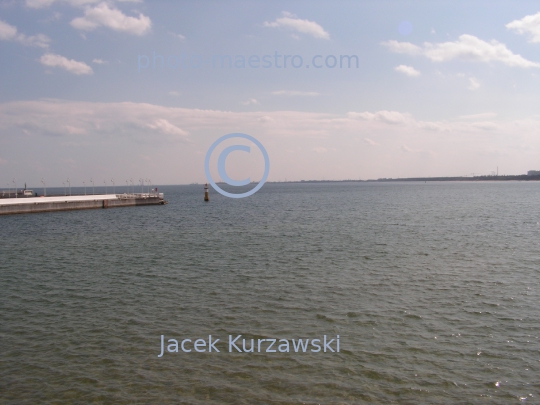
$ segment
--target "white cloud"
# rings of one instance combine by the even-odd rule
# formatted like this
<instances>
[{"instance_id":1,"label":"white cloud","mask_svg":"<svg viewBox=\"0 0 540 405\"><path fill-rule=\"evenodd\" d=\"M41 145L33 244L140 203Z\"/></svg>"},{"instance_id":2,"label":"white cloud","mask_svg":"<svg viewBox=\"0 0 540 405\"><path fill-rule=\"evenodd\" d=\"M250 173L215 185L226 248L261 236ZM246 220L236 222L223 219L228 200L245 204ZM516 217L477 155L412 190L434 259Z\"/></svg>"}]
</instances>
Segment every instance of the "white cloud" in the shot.
<instances>
[{"instance_id":1,"label":"white cloud","mask_svg":"<svg viewBox=\"0 0 540 405\"><path fill-rule=\"evenodd\" d=\"M402 113L394 111L389 111L383 110L374 113L368 112L356 113L358 112L350 112L347 114L349 118L355 119L358 118L369 121L381 121L390 124L403 124L411 121L413 119L409 113Z\"/></svg>"},{"instance_id":2,"label":"white cloud","mask_svg":"<svg viewBox=\"0 0 540 405\"><path fill-rule=\"evenodd\" d=\"M489 113L481 113L477 114L465 115L459 116L460 119L469 120L483 120L496 117L497 115L498 114L491 112L487 112Z\"/></svg>"},{"instance_id":3,"label":"white cloud","mask_svg":"<svg viewBox=\"0 0 540 405\"><path fill-rule=\"evenodd\" d=\"M447 123L443 122L434 122L416 121L415 124L419 129L427 130L428 131L443 132L447 132L451 130L452 128Z\"/></svg>"},{"instance_id":4,"label":"white cloud","mask_svg":"<svg viewBox=\"0 0 540 405\"><path fill-rule=\"evenodd\" d=\"M48 48L50 40L47 36L43 34L39 34L32 36L27 36L24 34L18 34L17 28L1 20L0 21L0 40L20 42L22 45L29 46L35 46L43 48Z\"/></svg>"},{"instance_id":5,"label":"white cloud","mask_svg":"<svg viewBox=\"0 0 540 405\"><path fill-rule=\"evenodd\" d=\"M446 132L456 129L456 126L444 121L425 121L417 120L409 113L405 113L394 111L380 110L382 111L370 112L350 112L346 115L351 119L379 123L378 127L393 126L403 128L409 128L420 129L425 131ZM464 131L467 130L466 126L461 125L460 129Z\"/></svg>"},{"instance_id":6,"label":"white cloud","mask_svg":"<svg viewBox=\"0 0 540 405\"><path fill-rule=\"evenodd\" d=\"M281 96L307 96L312 97L317 96L320 94L316 92L295 91L287 90L281 90L279 91L275 91L271 93L272 95Z\"/></svg>"},{"instance_id":7,"label":"white cloud","mask_svg":"<svg viewBox=\"0 0 540 405\"><path fill-rule=\"evenodd\" d=\"M175 96L179 96L181 94L177 91L169 91L169 95Z\"/></svg>"},{"instance_id":8,"label":"white cloud","mask_svg":"<svg viewBox=\"0 0 540 405\"><path fill-rule=\"evenodd\" d=\"M327 152L327 149L323 147L317 147L313 148L314 151L318 153L323 153Z\"/></svg>"},{"instance_id":9,"label":"white cloud","mask_svg":"<svg viewBox=\"0 0 540 405\"><path fill-rule=\"evenodd\" d=\"M151 21L149 17L145 16L141 13L138 18L127 16L119 10L115 8L111 8L104 2L92 8L86 8L84 17L79 17L72 20L71 25L75 28L82 30L89 31L93 30L100 26L104 26L114 30L140 36L145 34L151 29Z\"/></svg>"},{"instance_id":10,"label":"white cloud","mask_svg":"<svg viewBox=\"0 0 540 405\"><path fill-rule=\"evenodd\" d=\"M76 75L89 74L93 74L92 68L83 62L76 61L72 59L70 60L62 56L53 54L46 54L41 57L40 61L43 65L53 67L58 67Z\"/></svg>"},{"instance_id":11,"label":"white cloud","mask_svg":"<svg viewBox=\"0 0 540 405\"><path fill-rule=\"evenodd\" d=\"M368 138L364 138L364 141L370 145L373 146L380 146L380 144Z\"/></svg>"},{"instance_id":12,"label":"white cloud","mask_svg":"<svg viewBox=\"0 0 540 405\"><path fill-rule=\"evenodd\" d=\"M471 90L477 90L480 86L480 84L476 78L472 77L470 77L469 80L469 84L468 89Z\"/></svg>"},{"instance_id":13,"label":"white cloud","mask_svg":"<svg viewBox=\"0 0 540 405\"><path fill-rule=\"evenodd\" d=\"M261 131L266 131L274 137L314 138L318 140L322 138L332 139L335 134L348 134L373 146L380 146L372 139L381 139L382 134L412 134L415 139L424 132L418 130L440 130L459 135L469 133L491 131L501 129L501 134L509 131L513 133L531 133L531 139L537 139L538 118L526 126L519 126L511 122L505 127L500 123L488 121L491 113L471 115L460 117L461 121L422 121L415 118L410 113L395 111L351 112L345 115L294 111L271 111L238 112L167 107L152 104L127 102L117 103L101 103L54 100L38 100L0 103L0 130L12 133L18 128L22 132L60 135L83 136L91 136L102 134L108 136L139 136L154 139L158 133L170 141L182 140L190 135L217 131L221 133L226 127L232 131L236 128L243 128L247 133ZM310 147L321 147L318 142ZM430 133L427 139L433 139ZM440 136L440 140L449 138ZM384 138L386 144L389 138Z\"/></svg>"},{"instance_id":14,"label":"white cloud","mask_svg":"<svg viewBox=\"0 0 540 405\"><path fill-rule=\"evenodd\" d=\"M69 125L65 125L64 127L66 131L69 135L79 135L87 133L85 132L87 131L83 128L81 128Z\"/></svg>"},{"instance_id":15,"label":"white cloud","mask_svg":"<svg viewBox=\"0 0 540 405\"><path fill-rule=\"evenodd\" d=\"M264 22L264 26L274 28L284 27L302 33L310 35L316 38L326 39L330 39L329 33L324 30L322 26L317 23L313 21L305 20L294 18L295 16L287 12L283 12L283 17L279 18L272 22Z\"/></svg>"},{"instance_id":16,"label":"white cloud","mask_svg":"<svg viewBox=\"0 0 540 405\"><path fill-rule=\"evenodd\" d=\"M228 111L182 108L130 102L112 103L44 99L32 101L17 101L0 103L0 130L18 149L27 151L21 158L31 178L33 162L41 162L44 167L59 156L72 157L81 169L72 172L74 179L89 179L88 167L101 167L104 173L114 173L115 178L129 178L140 169L157 182L173 184L205 181L203 166L205 153L220 134L238 132L254 134L272 156L271 179L325 179L396 177L412 177L430 175L448 175L470 173L481 167L493 167L493 159L482 159L481 151L502 150L508 152L508 161L498 163L509 173L519 173L538 162L540 143L538 132L540 116L516 121L500 119L492 122L487 118L447 121L423 121L405 112L395 111L361 111L347 114L298 111ZM139 155L149 156L156 163L155 167L145 166ZM107 151L122 150L112 161ZM365 138L379 142L381 146L371 146ZM325 148L328 152L316 153L313 148ZM321 157L327 162L321 166ZM359 118L359 114L372 119ZM289 157L295 152L295 160Z\"/></svg>"},{"instance_id":17,"label":"white cloud","mask_svg":"<svg viewBox=\"0 0 540 405\"><path fill-rule=\"evenodd\" d=\"M274 121L274 119L269 116L265 115L266 116L262 116L258 118L257 117L257 121L264 124L266 123L270 123Z\"/></svg>"},{"instance_id":18,"label":"white cloud","mask_svg":"<svg viewBox=\"0 0 540 405\"><path fill-rule=\"evenodd\" d=\"M442 62L456 59L460 59L484 62L498 61L508 66L525 68L534 67L540 67L540 63L530 61L518 55L513 53L503 44L495 40L493 40L489 43L471 35L464 34L460 36L458 40L453 42L437 43L433 43L425 42L422 47L406 42L399 42L394 40L383 42L382 45L386 46L391 52L413 55L422 55L435 62Z\"/></svg>"},{"instance_id":19,"label":"white cloud","mask_svg":"<svg viewBox=\"0 0 540 405\"><path fill-rule=\"evenodd\" d=\"M515 20L507 24L505 28L511 29L516 31L520 34L530 34L529 42L534 43L540 42L540 11L537 14L525 16L522 20Z\"/></svg>"},{"instance_id":20,"label":"white cloud","mask_svg":"<svg viewBox=\"0 0 540 405\"><path fill-rule=\"evenodd\" d=\"M423 150L419 149L413 149L405 145L402 145L401 148L402 151L409 153L419 153L424 152Z\"/></svg>"},{"instance_id":21,"label":"white cloud","mask_svg":"<svg viewBox=\"0 0 540 405\"><path fill-rule=\"evenodd\" d=\"M257 99L251 98L253 99L250 99L246 101L241 103L242 104L248 106L246 105L255 104L260 104Z\"/></svg>"},{"instance_id":22,"label":"white cloud","mask_svg":"<svg viewBox=\"0 0 540 405\"><path fill-rule=\"evenodd\" d=\"M0 158L0 165L5 165L9 162L7 160Z\"/></svg>"},{"instance_id":23,"label":"white cloud","mask_svg":"<svg viewBox=\"0 0 540 405\"><path fill-rule=\"evenodd\" d=\"M22 34L20 34L18 38L18 41L24 45L29 46L35 46L43 48L48 48L50 42L51 42L50 38L43 34L39 34L32 36L26 36Z\"/></svg>"},{"instance_id":24,"label":"white cloud","mask_svg":"<svg viewBox=\"0 0 540 405\"><path fill-rule=\"evenodd\" d=\"M92 62L96 64L107 64L108 62L101 59L93 59L93 61Z\"/></svg>"},{"instance_id":25,"label":"white cloud","mask_svg":"<svg viewBox=\"0 0 540 405\"><path fill-rule=\"evenodd\" d=\"M391 51L396 53L400 53L412 55L421 55L423 51L421 47L408 42L401 42L394 40L391 40L380 43L387 47Z\"/></svg>"},{"instance_id":26,"label":"white cloud","mask_svg":"<svg viewBox=\"0 0 540 405\"><path fill-rule=\"evenodd\" d=\"M6 23L0 20L0 40L7 40L5 41L13 40L16 38L17 34L17 28Z\"/></svg>"},{"instance_id":27,"label":"white cloud","mask_svg":"<svg viewBox=\"0 0 540 405\"><path fill-rule=\"evenodd\" d=\"M400 65L396 67L393 69L404 74L411 77L416 77L420 75L420 72L413 68L414 67L404 65Z\"/></svg>"},{"instance_id":28,"label":"white cloud","mask_svg":"<svg viewBox=\"0 0 540 405\"><path fill-rule=\"evenodd\" d=\"M488 131L491 131L497 129L498 127L495 123L487 121L483 121L485 122L476 122L472 124L473 127Z\"/></svg>"},{"instance_id":29,"label":"white cloud","mask_svg":"<svg viewBox=\"0 0 540 405\"><path fill-rule=\"evenodd\" d=\"M155 120L153 124L148 124L149 128L156 130L164 134L183 137L187 137L188 133L180 128L170 123L168 120L160 118L160 119Z\"/></svg>"},{"instance_id":30,"label":"white cloud","mask_svg":"<svg viewBox=\"0 0 540 405\"><path fill-rule=\"evenodd\" d=\"M78 140L84 144L91 136L92 142L97 142L99 138L107 140L122 139L131 139L143 144L188 142L189 132L183 127L189 122L190 130L199 127L207 121L207 125L218 125L218 121L227 122L226 114L213 114L206 111L163 107L144 103L99 103L50 100L27 102L16 102L9 104L0 104L0 131L17 128L25 136L40 135L60 137L67 136L74 142ZM210 117L216 117L213 121Z\"/></svg>"},{"instance_id":31,"label":"white cloud","mask_svg":"<svg viewBox=\"0 0 540 405\"><path fill-rule=\"evenodd\" d=\"M170 36L171 35L175 37L181 41L183 41L187 38L183 35L172 32L170 32Z\"/></svg>"}]
</instances>

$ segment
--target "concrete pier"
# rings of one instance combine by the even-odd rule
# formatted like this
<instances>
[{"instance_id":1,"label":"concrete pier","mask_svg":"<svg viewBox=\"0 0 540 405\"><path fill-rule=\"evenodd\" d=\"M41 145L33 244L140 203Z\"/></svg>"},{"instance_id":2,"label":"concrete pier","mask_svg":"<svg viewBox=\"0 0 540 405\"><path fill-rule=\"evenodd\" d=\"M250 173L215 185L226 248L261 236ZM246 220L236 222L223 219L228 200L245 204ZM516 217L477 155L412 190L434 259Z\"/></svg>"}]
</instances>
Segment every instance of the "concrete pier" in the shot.
<instances>
[{"instance_id":1,"label":"concrete pier","mask_svg":"<svg viewBox=\"0 0 540 405\"><path fill-rule=\"evenodd\" d=\"M0 215L47 212L105 208L151 205L162 205L167 203L164 199L163 193L137 193L135 194L116 194L73 196L36 197L26 198L10 198L0 199Z\"/></svg>"}]
</instances>

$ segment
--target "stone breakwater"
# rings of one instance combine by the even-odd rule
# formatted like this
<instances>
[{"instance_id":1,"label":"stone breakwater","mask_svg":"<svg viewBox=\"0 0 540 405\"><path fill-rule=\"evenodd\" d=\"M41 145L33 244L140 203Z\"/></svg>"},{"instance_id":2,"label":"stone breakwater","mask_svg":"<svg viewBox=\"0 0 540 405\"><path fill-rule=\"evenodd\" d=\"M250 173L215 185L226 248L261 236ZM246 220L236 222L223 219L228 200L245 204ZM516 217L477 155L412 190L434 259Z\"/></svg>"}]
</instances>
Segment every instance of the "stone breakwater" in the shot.
<instances>
[{"instance_id":1,"label":"stone breakwater","mask_svg":"<svg viewBox=\"0 0 540 405\"><path fill-rule=\"evenodd\" d=\"M0 215L64 211L89 209L125 207L133 206L156 205L162 205L168 203L164 199L163 193L139 193L137 194L112 194L81 196L64 196L44 197L18 198L0 199Z\"/></svg>"}]
</instances>

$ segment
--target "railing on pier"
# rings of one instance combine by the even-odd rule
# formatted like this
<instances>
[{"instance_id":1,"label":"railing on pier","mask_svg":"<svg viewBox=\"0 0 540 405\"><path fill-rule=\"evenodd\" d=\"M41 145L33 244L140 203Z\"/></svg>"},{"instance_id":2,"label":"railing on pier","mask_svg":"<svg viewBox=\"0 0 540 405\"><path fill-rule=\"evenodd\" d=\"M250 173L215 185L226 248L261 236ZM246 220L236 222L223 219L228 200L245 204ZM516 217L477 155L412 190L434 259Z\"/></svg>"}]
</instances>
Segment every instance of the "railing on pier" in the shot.
<instances>
[{"instance_id":1,"label":"railing on pier","mask_svg":"<svg viewBox=\"0 0 540 405\"><path fill-rule=\"evenodd\" d=\"M141 199L154 198L158 198L163 199L165 194L152 191L149 193L132 193L116 194L117 199Z\"/></svg>"}]
</instances>

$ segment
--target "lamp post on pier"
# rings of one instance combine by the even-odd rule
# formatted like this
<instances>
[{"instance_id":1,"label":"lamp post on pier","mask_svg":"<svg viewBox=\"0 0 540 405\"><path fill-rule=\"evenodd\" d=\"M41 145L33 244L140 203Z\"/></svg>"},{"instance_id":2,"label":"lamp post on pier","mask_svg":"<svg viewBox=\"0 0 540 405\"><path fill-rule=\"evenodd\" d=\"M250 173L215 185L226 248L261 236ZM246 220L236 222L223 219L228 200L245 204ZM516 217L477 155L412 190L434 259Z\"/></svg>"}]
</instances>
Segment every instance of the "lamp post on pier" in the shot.
<instances>
[{"instance_id":1,"label":"lamp post on pier","mask_svg":"<svg viewBox=\"0 0 540 405\"><path fill-rule=\"evenodd\" d=\"M46 198L46 185L44 180L42 177L41 181L43 185L44 189L44 195Z\"/></svg>"},{"instance_id":2,"label":"lamp post on pier","mask_svg":"<svg viewBox=\"0 0 540 405\"><path fill-rule=\"evenodd\" d=\"M90 182L92 183L93 187L93 195L95 195L95 187L93 179L91 179Z\"/></svg>"},{"instance_id":3,"label":"lamp post on pier","mask_svg":"<svg viewBox=\"0 0 540 405\"><path fill-rule=\"evenodd\" d=\"M69 188L69 192L71 197L71 191L70 180L68 177L67 181Z\"/></svg>"},{"instance_id":4,"label":"lamp post on pier","mask_svg":"<svg viewBox=\"0 0 540 405\"><path fill-rule=\"evenodd\" d=\"M15 187L15 198L19 198L17 196L17 185L15 179L13 179L13 183Z\"/></svg>"},{"instance_id":5,"label":"lamp post on pier","mask_svg":"<svg viewBox=\"0 0 540 405\"><path fill-rule=\"evenodd\" d=\"M107 185L106 180L104 180L105 188L105 194L107 194Z\"/></svg>"},{"instance_id":6,"label":"lamp post on pier","mask_svg":"<svg viewBox=\"0 0 540 405\"><path fill-rule=\"evenodd\" d=\"M83 182L85 193L86 196L86 185L84 180Z\"/></svg>"},{"instance_id":7,"label":"lamp post on pier","mask_svg":"<svg viewBox=\"0 0 540 405\"><path fill-rule=\"evenodd\" d=\"M113 194L117 194L115 192L115 184L114 179L111 179L111 181L113 185Z\"/></svg>"}]
</instances>

